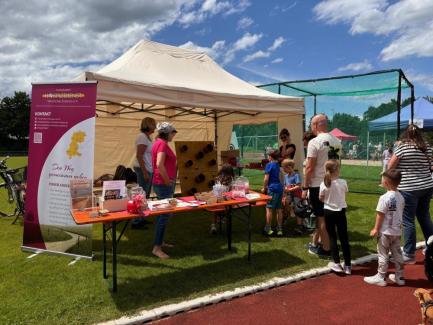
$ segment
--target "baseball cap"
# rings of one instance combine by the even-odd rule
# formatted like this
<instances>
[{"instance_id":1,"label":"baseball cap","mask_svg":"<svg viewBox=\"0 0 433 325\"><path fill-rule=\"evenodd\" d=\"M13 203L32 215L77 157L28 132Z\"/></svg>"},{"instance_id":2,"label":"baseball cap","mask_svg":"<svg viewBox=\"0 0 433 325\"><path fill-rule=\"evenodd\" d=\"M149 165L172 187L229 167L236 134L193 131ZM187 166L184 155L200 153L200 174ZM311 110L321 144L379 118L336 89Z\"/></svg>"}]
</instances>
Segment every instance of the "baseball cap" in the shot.
<instances>
[{"instance_id":1,"label":"baseball cap","mask_svg":"<svg viewBox=\"0 0 433 325\"><path fill-rule=\"evenodd\" d=\"M177 133L177 131L175 127L171 124L167 122L162 122L157 124L156 129L159 133L169 133L173 132Z\"/></svg>"}]
</instances>

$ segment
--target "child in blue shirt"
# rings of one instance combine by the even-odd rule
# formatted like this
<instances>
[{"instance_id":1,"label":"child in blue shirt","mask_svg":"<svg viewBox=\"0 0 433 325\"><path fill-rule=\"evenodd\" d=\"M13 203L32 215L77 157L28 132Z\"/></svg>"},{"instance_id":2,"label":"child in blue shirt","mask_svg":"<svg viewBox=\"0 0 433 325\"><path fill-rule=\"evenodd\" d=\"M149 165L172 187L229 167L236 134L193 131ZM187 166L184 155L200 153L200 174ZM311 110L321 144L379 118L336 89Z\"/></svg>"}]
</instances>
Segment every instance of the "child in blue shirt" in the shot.
<instances>
[{"instance_id":1,"label":"child in blue shirt","mask_svg":"<svg viewBox=\"0 0 433 325\"><path fill-rule=\"evenodd\" d=\"M295 217L293 210L293 207L297 205L302 198L301 179L299 173L294 170L295 164L293 160L289 159L284 159L281 164L282 169L284 173L284 186L283 205L284 209L290 217ZM304 234L304 228L302 224L302 220L300 217L296 217L296 226L294 230L296 234Z\"/></svg>"},{"instance_id":2,"label":"child in blue shirt","mask_svg":"<svg viewBox=\"0 0 433 325\"><path fill-rule=\"evenodd\" d=\"M277 236L283 236L283 232L282 225L283 224L282 207L283 186L280 177L280 167L278 163L279 154L279 150L271 150L268 154L269 163L266 165L265 170L264 182L262 191L273 198L267 203L266 208L266 224L264 230L265 235L270 236L274 234L274 232L271 227L272 218L274 212L276 212L277 220Z\"/></svg>"}]
</instances>

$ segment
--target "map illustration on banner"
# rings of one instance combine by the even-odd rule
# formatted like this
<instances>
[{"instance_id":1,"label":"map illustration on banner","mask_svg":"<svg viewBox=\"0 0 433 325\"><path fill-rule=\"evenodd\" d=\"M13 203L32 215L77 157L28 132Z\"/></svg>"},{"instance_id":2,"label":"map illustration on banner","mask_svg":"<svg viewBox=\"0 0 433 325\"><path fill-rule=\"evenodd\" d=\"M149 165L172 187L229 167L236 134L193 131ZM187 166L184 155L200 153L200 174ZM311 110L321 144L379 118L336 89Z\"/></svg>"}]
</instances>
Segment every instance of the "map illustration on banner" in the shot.
<instances>
[{"instance_id":1,"label":"map illustration on banner","mask_svg":"<svg viewBox=\"0 0 433 325\"><path fill-rule=\"evenodd\" d=\"M92 226L77 226L70 213L72 204L81 204L84 208L92 205L92 190L94 151L95 117L96 107L96 83L72 83L70 84L34 84L32 91L32 103L30 127L29 160L29 170L24 227L23 249L40 249L77 255L92 256Z\"/></svg>"}]
</instances>

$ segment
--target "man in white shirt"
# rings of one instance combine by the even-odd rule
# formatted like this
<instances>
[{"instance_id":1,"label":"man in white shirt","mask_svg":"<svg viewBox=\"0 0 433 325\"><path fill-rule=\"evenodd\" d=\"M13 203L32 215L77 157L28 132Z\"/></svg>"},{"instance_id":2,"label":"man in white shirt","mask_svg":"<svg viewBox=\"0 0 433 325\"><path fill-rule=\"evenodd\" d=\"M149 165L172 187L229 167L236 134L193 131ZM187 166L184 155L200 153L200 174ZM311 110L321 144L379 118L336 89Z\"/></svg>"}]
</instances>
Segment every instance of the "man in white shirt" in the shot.
<instances>
[{"instance_id":1,"label":"man in white shirt","mask_svg":"<svg viewBox=\"0 0 433 325\"><path fill-rule=\"evenodd\" d=\"M311 120L311 130L317 136L308 143L307 154L302 197L305 199L308 195L310 203L317 218L317 227L313 237L313 243L309 243L309 253L325 257L330 256L330 248L329 239L324 218L324 205L319 198L319 193L320 185L324 178L325 174L325 162L329 159L338 159L341 152L341 142L335 137L327 132L328 118L323 114L317 114ZM323 247L318 246L319 237Z\"/></svg>"}]
</instances>

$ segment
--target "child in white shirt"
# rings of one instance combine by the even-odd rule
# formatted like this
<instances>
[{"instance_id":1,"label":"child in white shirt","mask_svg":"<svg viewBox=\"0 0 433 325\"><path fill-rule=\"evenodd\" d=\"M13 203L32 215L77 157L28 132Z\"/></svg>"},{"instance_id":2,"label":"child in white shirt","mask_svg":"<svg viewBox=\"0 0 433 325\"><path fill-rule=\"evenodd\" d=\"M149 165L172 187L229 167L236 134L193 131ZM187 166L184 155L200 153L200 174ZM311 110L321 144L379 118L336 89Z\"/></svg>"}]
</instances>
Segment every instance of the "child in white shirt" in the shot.
<instances>
[{"instance_id":1,"label":"child in white shirt","mask_svg":"<svg viewBox=\"0 0 433 325\"><path fill-rule=\"evenodd\" d=\"M324 202L324 213L326 228L329 236L331 253L333 261L327 265L335 272L348 274L351 274L351 253L348 235L347 226L346 210L347 206L345 199L345 195L348 191L347 182L344 180L339 178L340 172L340 168L339 161L334 159L326 161L325 165L326 174L323 181L320 185L319 197L322 202ZM337 241L337 236L340 241L344 259L344 269L340 263L339 251Z\"/></svg>"},{"instance_id":2,"label":"child in white shirt","mask_svg":"<svg viewBox=\"0 0 433 325\"><path fill-rule=\"evenodd\" d=\"M387 286L385 279L388 268L389 255L390 251L394 260L395 268L395 274L389 274L389 280L401 286L405 284L403 276L404 267L403 266L403 258L400 245L402 231L401 229L403 212L405 203L403 197L397 189L401 179L401 172L395 169L391 169L382 173L382 185L388 191L380 197L376 210L376 221L375 226L369 234L373 237L377 237L378 261L378 271L376 275L364 278L365 283L381 286Z\"/></svg>"}]
</instances>

